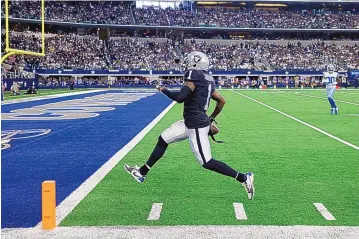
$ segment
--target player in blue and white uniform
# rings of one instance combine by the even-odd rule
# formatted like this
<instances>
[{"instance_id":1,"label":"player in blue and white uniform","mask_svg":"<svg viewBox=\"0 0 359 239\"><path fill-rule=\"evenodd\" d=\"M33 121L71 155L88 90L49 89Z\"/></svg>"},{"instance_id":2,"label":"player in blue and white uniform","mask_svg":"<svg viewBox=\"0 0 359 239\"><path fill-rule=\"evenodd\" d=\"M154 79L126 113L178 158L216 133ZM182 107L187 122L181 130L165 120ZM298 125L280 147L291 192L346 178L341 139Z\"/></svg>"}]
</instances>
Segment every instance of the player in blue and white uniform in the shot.
<instances>
[{"instance_id":1,"label":"player in blue and white uniform","mask_svg":"<svg viewBox=\"0 0 359 239\"><path fill-rule=\"evenodd\" d=\"M179 103L184 103L183 116L184 120L178 121L162 132L152 153L146 163L140 167L132 167L125 164L125 170L132 175L135 180L142 183L150 170L154 165L164 154L169 144L187 139L189 139L190 148L198 162L206 169L234 178L243 185L248 194L248 198L252 200L254 196L254 174L250 172L248 173L241 173L222 162L213 158L211 152L210 144L208 135L211 128L211 124L222 110L225 100L215 88L215 83L213 78L207 71L209 67L209 59L203 52L194 51L187 56L184 60L184 65L187 69L184 76L185 84L179 92L173 92L164 87L156 82L156 88L161 92L171 99ZM209 117L206 113L211 99L215 100L217 104L213 112Z\"/></svg>"},{"instance_id":2,"label":"player in blue and white uniform","mask_svg":"<svg viewBox=\"0 0 359 239\"><path fill-rule=\"evenodd\" d=\"M323 72L323 81L322 81L326 86L326 94L331 107L331 114L338 114L338 111L339 109L334 100L334 95L336 88L337 81L336 80L338 76L338 74L334 69L334 65L330 64L327 67L327 71L325 72Z\"/></svg>"}]
</instances>

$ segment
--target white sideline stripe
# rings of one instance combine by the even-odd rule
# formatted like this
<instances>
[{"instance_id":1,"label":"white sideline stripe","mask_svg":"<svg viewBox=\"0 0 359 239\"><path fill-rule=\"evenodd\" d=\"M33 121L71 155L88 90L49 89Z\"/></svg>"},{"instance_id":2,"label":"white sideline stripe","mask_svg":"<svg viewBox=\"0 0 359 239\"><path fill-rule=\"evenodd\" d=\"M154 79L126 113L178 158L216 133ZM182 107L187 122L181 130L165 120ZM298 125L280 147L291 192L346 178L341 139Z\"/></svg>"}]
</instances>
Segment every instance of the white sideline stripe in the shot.
<instances>
[{"instance_id":1,"label":"white sideline stripe","mask_svg":"<svg viewBox=\"0 0 359 239\"><path fill-rule=\"evenodd\" d=\"M153 203L150 213L147 220L159 220L160 218L161 213L162 209L163 203Z\"/></svg>"},{"instance_id":2,"label":"white sideline stripe","mask_svg":"<svg viewBox=\"0 0 359 239\"><path fill-rule=\"evenodd\" d=\"M299 93L291 93L294 95L304 96L313 98L322 99L327 99L324 97L315 96ZM335 102L337 102L349 104L359 106L359 104L358 103L354 103L340 100L335 100Z\"/></svg>"},{"instance_id":3,"label":"white sideline stripe","mask_svg":"<svg viewBox=\"0 0 359 239\"><path fill-rule=\"evenodd\" d=\"M100 227L58 227L54 230L48 231L37 228L10 228L1 230L1 235L2 239L26 238L29 239L60 239L75 238L79 239L100 238L147 238L145 239L160 238L168 239L175 238L194 238L199 239L222 238L230 239L247 238L265 239L282 238L341 238L345 239L354 238L358 238L359 230L359 226L268 226L245 226L241 225L225 226L219 226L212 225L208 226L122 226Z\"/></svg>"},{"instance_id":4,"label":"white sideline stripe","mask_svg":"<svg viewBox=\"0 0 359 239\"><path fill-rule=\"evenodd\" d=\"M177 102L173 102L164 110L149 124L140 132L128 143L122 148L114 155L93 174L74 191L56 207L56 224L59 225L66 217L96 186L126 155L138 144L157 123L163 118L176 103ZM41 222L39 222L36 227L37 228L41 227Z\"/></svg>"},{"instance_id":5,"label":"white sideline stripe","mask_svg":"<svg viewBox=\"0 0 359 239\"><path fill-rule=\"evenodd\" d=\"M244 207L242 203L233 203L235 214L237 220L247 220L247 216L245 212Z\"/></svg>"},{"instance_id":6,"label":"white sideline stripe","mask_svg":"<svg viewBox=\"0 0 359 239\"><path fill-rule=\"evenodd\" d=\"M325 219L328 220L333 221L331 220L336 220L336 219L328 210L322 203L313 203L316 208Z\"/></svg>"},{"instance_id":7,"label":"white sideline stripe","mask_svg":"<svg viewBox=\"0 0 359 239\"><path fill-rule=\"evenodd\" d=\"M281 114L294 120L315 130L327 136L340 142L357 150L359 150L359 146L357 146L339 138L335 136L330 134L325 131L307 123L303 121L288 114L281 111L266 104L247 96L235 91L231 91L243 97L244 97L253 101Z\"/></svg>"},{"instance_id":8,"label":"white sideline stripe","mask_svg":"<svg viewBox=\"0 0 359 239\"><path fill-rule=\"evenodd\" d=\"M107 89L105 90L92 90L76 92L64 93L55 94L47 95L36 97L23 98L11 100L2 101L1 104L2 105L6 105L11 104L28 102L40 100L58 98L62 97L78 95L91 93L98 92L108 91Z\"/></svg>"}]
</instances>

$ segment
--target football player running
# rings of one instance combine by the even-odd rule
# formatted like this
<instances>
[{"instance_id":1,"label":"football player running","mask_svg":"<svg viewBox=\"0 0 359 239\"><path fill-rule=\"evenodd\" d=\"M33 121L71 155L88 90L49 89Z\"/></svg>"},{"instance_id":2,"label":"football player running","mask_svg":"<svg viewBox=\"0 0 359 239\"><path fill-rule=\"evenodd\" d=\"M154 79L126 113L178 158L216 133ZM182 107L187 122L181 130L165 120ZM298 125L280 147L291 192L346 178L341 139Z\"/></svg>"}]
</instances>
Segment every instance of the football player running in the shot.
<instances>
[{"instance_id":1,"label":"football player running","mask_svg":"<svg viewBox=\"0 0 359 239\"><path fill-rule=\"evenodd\" d=\"M137 182L144 182L147 174L154 165L164 154L169 144L181 141L188 138L191 149L196 159L204 168L226 176L232 177L242 184L248 194L248 198L252 200L254 196L254 175L252 172L242 173L235 170L226 164L212 157L209 139L208 135L212 124L215 120L216 116L222 111L225 101L219 92L215 90L215 83L213 78L207 71L209 67L209 59L203 52L195 51L189 54L185 57L183 65L187 68L184 77L185 83L179 92L173 92L156 82L156 88L161 92L171 99L179 103L184 103L184 109L183 114L184 120L178 121L162 132L154 149L147 162L141 167L132 167L125 164L125 169ZM208 117L206 113L210 103L210 99L214 99L217 103L213 113Z\"/></svg>"},{"instance_id":2,"label":"football player running","mask_svg":"<svg viewBox=\"0 0 359 239\"><path fill-rule=\"evenodd\" d=\"M326 86L326 94L331 107L331 114L336 114L337 116L339 109L337 105L336 105L333 97L335 92L337 82L336 81L338 74L334 69L334 65L330 64L327 67L327 71L325 72L323 72L323 81L322 81Z\"/></svg>"}]
</instances>

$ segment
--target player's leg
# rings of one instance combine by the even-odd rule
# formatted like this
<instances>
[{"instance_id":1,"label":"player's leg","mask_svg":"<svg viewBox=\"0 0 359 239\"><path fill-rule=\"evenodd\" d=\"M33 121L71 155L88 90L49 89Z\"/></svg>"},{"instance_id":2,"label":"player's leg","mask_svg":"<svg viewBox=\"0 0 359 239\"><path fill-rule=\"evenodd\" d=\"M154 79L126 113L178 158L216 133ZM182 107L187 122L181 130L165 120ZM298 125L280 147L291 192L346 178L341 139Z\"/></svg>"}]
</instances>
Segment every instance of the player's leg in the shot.
<instances>
[{"instance_id":1,"label":"player's leg","mask_svg":"<svg viewBox=\"0 0 359 239\"><path fill-rule=\"evenodd\" d=\"M338 111L338 109L333 98L335 90L335 86L327 86L326 91L327 97L329 102L331 106L331 114L337 113Z\"/></svg>"},{"instance_id":2,"label":"player's leg","mask_svg":"<svg viewBox=\"0 0 359 239\"><path fill-rule=\"evenodd\" d=\"M154 166L157 161L162 158L169 144L181 141L187 138L186 128L183 120L180 120L170 126L170 127L163 131L159 137L156 145L148 159L147 162L140 167L133 167L126 165L125 166L126 171L130 173L138 182L143 182L150 169Z\"/></svg>"},{"instance_id":3,"label":"player's leg","mask_svg":"<svg viewBox=\"0 0 359 239\"><path fill-rule=\"evenodd\" d=\"M334 110L335 108L334 113L337 115L339 112L339 108L336 104L334 99L334 95L336 90L336 86L333 86L333 88L332 92L331 97L333 104Z\"/></svg>"},{"instance_id":4,"label":"player's leg","mask_svg":"<svg viewBox=\"0 0 359 239\"><path fill-rule=\"evenodd\" d=\"M204 168L215 172L223 175L231 177L242 183L246 190L248 194L249 199L252 199L254 195L254 177L253 173L248 173L244 174L232 168L223 162L217 160L212 157L211 152L210 144L208 136L209 126L204 128L194 129L188 129L188 135L191 149L195 156L197 160Z\"/></svg>"}]
</instances>

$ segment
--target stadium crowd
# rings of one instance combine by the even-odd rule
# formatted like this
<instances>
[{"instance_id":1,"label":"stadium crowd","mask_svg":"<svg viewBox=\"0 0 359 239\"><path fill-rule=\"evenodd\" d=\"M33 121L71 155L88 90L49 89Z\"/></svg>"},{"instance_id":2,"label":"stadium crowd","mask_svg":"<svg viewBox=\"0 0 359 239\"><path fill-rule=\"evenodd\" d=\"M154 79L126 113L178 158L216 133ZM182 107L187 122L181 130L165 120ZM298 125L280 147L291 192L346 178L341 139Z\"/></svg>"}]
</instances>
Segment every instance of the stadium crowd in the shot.
<instances>
[{"instance_id":1,"label":"stadium crowd","mask_svg":"<svg viewBox=\"0 0 359 239\"><path fill-rule=\"evenodd\" d=\"M142 70L150 68L157 70L175 70L174 59L194 50L198 50L207 54L211 60L211 69L218 70L254 69L263 70L289 70L294 69L323 70L330 60L334 62L340 69L359 68L359 48L358 44L350 45L344 45L332 43L327 44L322 41L314 41L308 45L304 45L300 42L294 42L282 45L271 42L247 41L237 41L236 44L210 43L204 40L198 40L179 42L175 43L170 40L162 43L148 39L130 38L112 38L108 41L102 41L94 36L81 36L73 34L47 36L45 40L46 56L41 58L36 58L28 56L16 56L17 63L21 64L30 68L63 69L84 69L88 70L105 69L134 70ZM13 33L10 39L12 48L41 52L41 43L39 38L29 33L25 34Z\"/></svg>"},{"instance_id":2,"label":"stadium crowd","mask_svg":"<svg viewBox=\"0 0 359 239\"><path fill-rule=\"evenodd\" d=\"M12 57L5 62L13 63L15 58L17 64L23 67L51 69L84 69L88 70L107 69L108 66L105 55L106 53L103 41L98 40L98 37L90 36L80 36L73 34L69 34L65 35L52 35L45 38L45 50L46 54L45 57L34 57L26 55L19 55ZM23 34L13 33L10 37L10 48L37 52L41 52L41 41L39 37L29 33ZM5 47L4 46L4 41L2 41L2 54L4 54ZM4 33L2 33L2 38L4 38Z\"/></svg>"},{"instance_id":3,"label":"stadium crowd","mask_svg":"<svg viewBox=\"0 0 359 239\"><path fill-rule=\"evenodd\" d=\"M352 12L334 12L322 10L272 11L267 11L256 9L240 8L242 9L214 8L212 9L200 8L192 12L188 10L167 8L163 9L151 7L137 8L132 8L130 4L124 4L120 2L112 1L50 1L46 3L45 19L52 20L75 22L113 24L139 24L161 26L171 25L186 26L195 26L239 27L248 28L297 28L320 29L336 28L347 29L359 28L359 14ZM11 1L10 13L11 17L22 18L39 19L41 15L39 2L33 1Z\"/></svg>"},{"instance_id":4,"label":"stadium crowd","mask_svg":"<svg viewBox=\"0 0 359 239\"><path fill-rule=\"evenodd\" d=\"M315 29L338 28L348 29L359 28L359 15L345 12L340 13L305 11L279 11L275 12L271 11L255 10L233 10L222 8L217 9L202 9L194 13L186 11L174 10L167 10L167 14L170 18L171 25L188 26L206 26L229 27L252 28L296 28Z\"/></svg>"},{"instance_id":5,"label":"stadium crowd","mask_svg":"<svg viewBox=\"0 0 359 239\"><path fill-rule=\"evenodd\" d=\"M350 46L346 45L338 45L334 43L328 45L321 41L315 41L308 45L304 46L300 42L294 43L289 43L285 45L276 44L272 42L268 43L266 42L262 44L257 41L243 42L239 41L238 44L218 44L208 43L202 40L197 43L187 43L180 46L182 52L189 52L193 50L199 50L209 55L212 60L212 68L219 70L244 69L249 69L254 68L254 65L273 70L286 69L284 70L295 69L320 70L325 68L329 61L335 60L338 67L345 69L349 66L354 68L359 66L359 45Z\"/></svg>"},{"instance_id":6,"label":"stadium crowd","mask_svg":"<svg viewBox=\"0 0 359 239\"><path fill-rule=\"evenodd\" d=\"M47 1L45 8L45 19L48 20L83 23L113 24L118 24L127 25L132 24L130 9L124 5L117 3L119 2L105 1ZM41 15L41 6L39 1L10 1L10 16L14 18L18 18L39 19ZM2 1L2 16L4 13L4 1Z\"/></svg>"},{"instance_id":7,"label":"stadium crowd","mask_svg":"<svg viewBox=\"0 0 359 239\"><path fill-rule=\"evenodd\" d=\"M111 61L110 67L115 69L128 70L144 70L150 67L156 70L166 70L170 69L174 62L173 61L176 57L176 53L173 45L168 42L166 43L161 43L149 41L141 41L137 38L119 38L115 39L113 38L108 41L108 48Z\"/></svg>"}]
</instances>

